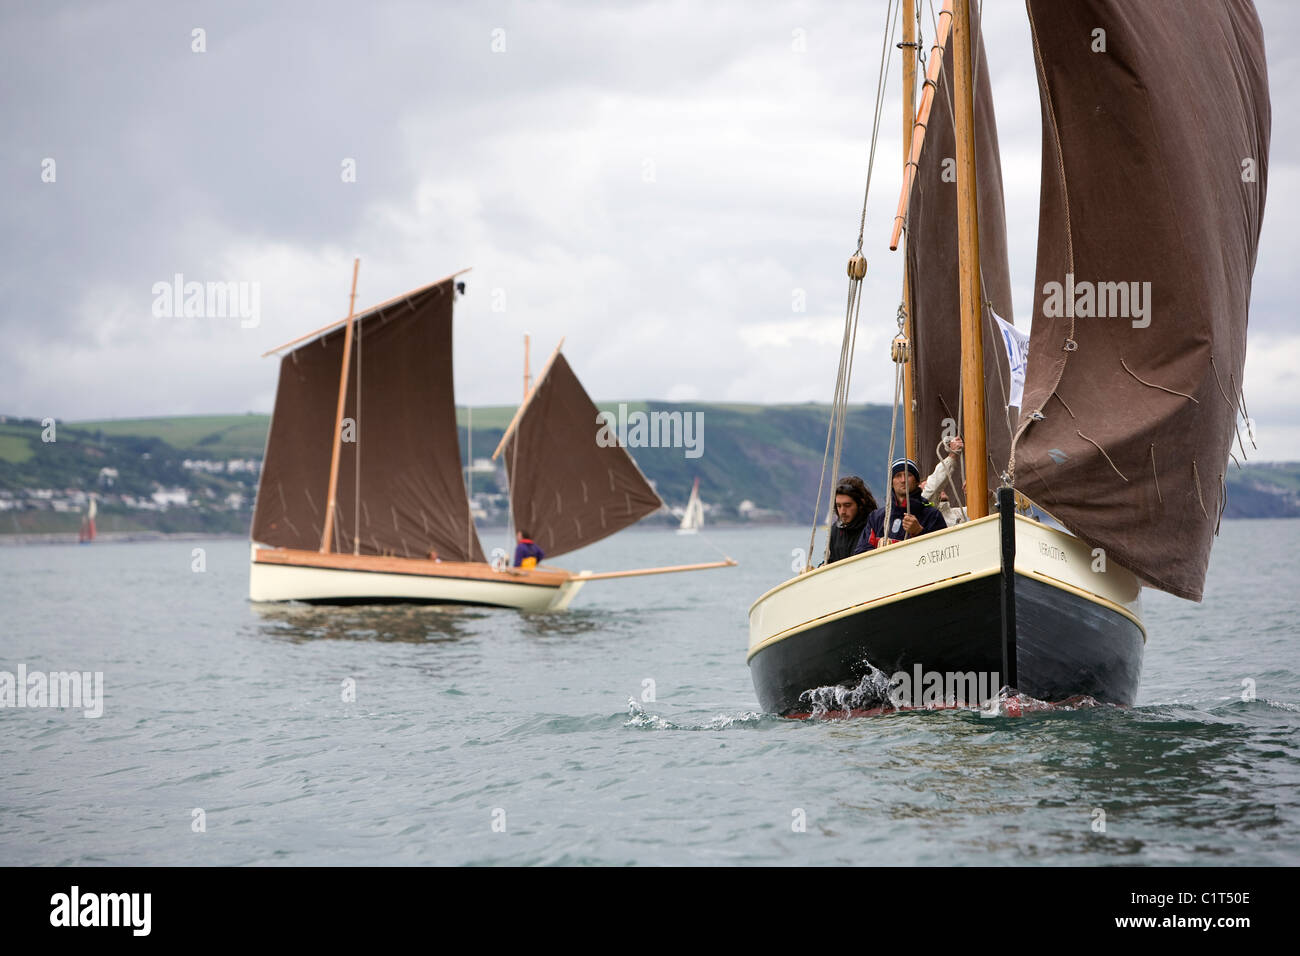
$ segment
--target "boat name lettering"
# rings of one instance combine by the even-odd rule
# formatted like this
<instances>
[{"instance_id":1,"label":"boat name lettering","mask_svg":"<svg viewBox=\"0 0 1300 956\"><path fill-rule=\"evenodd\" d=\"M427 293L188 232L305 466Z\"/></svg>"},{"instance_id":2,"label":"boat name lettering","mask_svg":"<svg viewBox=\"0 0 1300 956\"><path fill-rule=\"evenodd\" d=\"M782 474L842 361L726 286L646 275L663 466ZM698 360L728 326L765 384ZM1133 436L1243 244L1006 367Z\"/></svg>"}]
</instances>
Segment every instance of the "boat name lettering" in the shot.
<instances>
[{"instance_id":1,"label":"boat name lettering","mask_svg":"<svg viewBox=\"0 0 1300 956\"><path fill-rule=\"evenodd\" d=\"M916 566L920 566L928 564L933 564L959 557L959 545L955 544L942 548L933 549L920 555L916 562Z\"/></svg>"},{"instance_id":2,"label":"boat name lettering","mask_svg":"<svg viewBox=\"0 0 1300 956\"><path fill-rule=\"evenodd\" d=\"M1040 541L1037 546L1040 554L1053 560L1058 560L1063 562L1067 562L1067 557L1065 552L1061 548L1047 544Z\"/></svg>"}]
</instances>

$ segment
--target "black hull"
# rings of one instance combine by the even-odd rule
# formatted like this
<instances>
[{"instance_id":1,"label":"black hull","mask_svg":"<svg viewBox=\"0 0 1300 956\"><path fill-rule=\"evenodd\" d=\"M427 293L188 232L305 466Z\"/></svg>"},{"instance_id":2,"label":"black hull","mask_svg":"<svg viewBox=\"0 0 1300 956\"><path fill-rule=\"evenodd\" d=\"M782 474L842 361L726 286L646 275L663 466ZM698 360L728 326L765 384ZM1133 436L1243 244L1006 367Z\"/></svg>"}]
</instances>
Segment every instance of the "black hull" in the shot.
<instances>
[{"instance_id":1,"label":"black hull","mask_svg":"<svg viewBox=\"0 0 1300 956\"><path fill-rule=\"evenodd\" d=\"M1137 697L1144 643L1142 630L1127 614L1045 581L1020 574L1014 576L1014 600L1005 612L1003 575L993 574L884 604L869 606L856 613L794 633L759 650L750 660L751 674L763 711L784 715L810 712L811 704L803 692L831 685L854 687L874 668L886 675L917 672L997 674L999 683L1042 701L1061 701L1084 694L1106 704L1132 705ZM1004 631L1012 635L1009 645L1013 659L1003 663ZM889 705L884 696L873 705Z\"/></svg>"}]
</instances>

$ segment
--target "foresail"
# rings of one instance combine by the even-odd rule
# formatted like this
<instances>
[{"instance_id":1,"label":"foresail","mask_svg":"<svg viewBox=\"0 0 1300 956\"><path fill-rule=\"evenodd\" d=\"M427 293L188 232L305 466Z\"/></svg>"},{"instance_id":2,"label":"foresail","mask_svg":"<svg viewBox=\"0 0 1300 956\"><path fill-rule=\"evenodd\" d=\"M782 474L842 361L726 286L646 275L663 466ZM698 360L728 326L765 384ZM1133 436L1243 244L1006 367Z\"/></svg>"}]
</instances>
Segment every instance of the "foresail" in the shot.
<instances>
[{"instance_id":1,"label":"foresail","mask_svg":"<svg viewBox=\"0 0 1300 956\"><path fill-rule=\"evenodd\" d=\"M341 370L342 339L332 344L319 339L282 357L276 396L260 477L251 534L254 542L295 549L316 550L320 548L326 502L339 375Z\"/></svg>"},{"instance_id":2,"label":"foresail","mask_svg":"<svg viewBox=\"0 0 1300 956\"><path fill-rule=\"evenodd\" d=\"M443 560L484 561L483 553L469 513L456 428L452 375L452 282L448 279L358 318L345 405L333 531L335 552L426 558L432 550ZM338 328L284 355L251 536L256 542L317 551L321 541L345 329Z\"/></svg>"},{"instance_id":3,"label":"foresail","mask_svg":"<svg viewBox=\"0 0 1300 956\"><path fill-rule=\"evenodd\" d=\"M928 475L937 464L936 447L948 423L961 421L961 351L956 178L955 171L956 140L953 114L952 47L948 43L909 205L906 254L908 258L912 308L916 416L921 472ZM979 28L978 5L972 4L976 174L983 295L1002 319L1012 322L1012 311L1001 164L987 58ZM1001 333L986 304L982 311L989 491L996 490L1008 459L1016 409L1007 410L1012 378Z\"/></svg>"},{"instance_id":4,"label":"foresail","mask_svg":"<svg viewBox=\"0 0 1300 956\"><path fill-rule=\"evenodd\" d=\"M1038 68L1043 119L1042 188L1034 315L1022 417L1014 455L1016 486L1100 551L1098 556L1129 568L1154 587L1197 601L1202 593L1210 548L1225 501L1225 477L1239 413L1251 282L1264 206L1270 126L1270 109L1261 26L1250 0L1187 0L1174 6L1108 0L1027 0Z\"/></svg>"},{"instance_id":5,"label":"foresail","mask_svg":"<svg viewBox=\"0 0 1300 956\"><path fill-rule=\"evenodd\" d=\"M612 431L598 421L598 411L562 354L557 353L544 376L537 383L502 451L508 475L515 527L528 532L549 558L575 550L621 530L664 505Z\"/></svg>"}]
</instances>

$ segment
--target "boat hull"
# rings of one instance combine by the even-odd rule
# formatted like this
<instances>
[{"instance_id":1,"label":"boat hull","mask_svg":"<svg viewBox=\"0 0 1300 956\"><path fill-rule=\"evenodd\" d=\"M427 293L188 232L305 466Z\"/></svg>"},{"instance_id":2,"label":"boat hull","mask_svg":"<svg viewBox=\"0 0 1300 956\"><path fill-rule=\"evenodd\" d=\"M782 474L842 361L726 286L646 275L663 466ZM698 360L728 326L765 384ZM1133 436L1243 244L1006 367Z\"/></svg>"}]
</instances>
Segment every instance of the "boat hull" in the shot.
<instances>
[{"instance_id":1,"label":"boat hull","mask_svg":"<svg viewBox=\"0 0 1300 956\"><path fill-rule=\"evenodd\" d=\"M1145 634L1140 621L1139 582L1126 570L1107 566L1077 538L1018 516L1011 602L1006 602L997 515L809 572L763 595L751 610L750 668L759 701L766 713L795 714L811 711L815 688L858 688L857 707L950 703L954 684L959 691L996 690L1004 684L1040 700L1057 701L1085 695L1102 702L1131 705L1137 696ZM925 680L944 688L937 700L921 696ZM959 692L965 705L984 703ZM877 671L876 681L862 681Z\"/></svg>"},{"instance_id":2,"label":"boat hull","mask_svg":"<svg viewBox=\"0 0 1300 956\"><path fill-rule=\"evenodd\" d=\"M261 548L253 546L250 565L250 599L255 602L298 601L323 604L406 603L481 605L533 611L561 610L566 608L584 582L583 576L556 569L526 570L511 568L498 571L483 563L439 562L401 558L328 554L287 549Z\"/></svg>"}]
</instances>

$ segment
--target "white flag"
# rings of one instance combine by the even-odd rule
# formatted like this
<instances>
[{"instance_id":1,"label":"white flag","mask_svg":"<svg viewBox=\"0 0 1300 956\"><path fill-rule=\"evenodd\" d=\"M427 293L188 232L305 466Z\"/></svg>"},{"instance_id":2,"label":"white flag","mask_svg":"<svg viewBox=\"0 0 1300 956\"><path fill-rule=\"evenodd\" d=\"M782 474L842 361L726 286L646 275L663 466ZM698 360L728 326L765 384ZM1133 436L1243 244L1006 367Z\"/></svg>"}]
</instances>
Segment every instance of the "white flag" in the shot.
<instances>
[{"instance_id":1,"label":"white flag","mask_svg":"<svg viewBox=\"0 0 1300 956\"><path fill-rule=\"evenodd\" d=\"M1029 344L1029 336L1004 320L994 312L993 315L999 326L1006 351L1011 374L1011 381L1008 404L1009 407L1020 407L1025 383Z\"/></svg>"}]
</instances>

